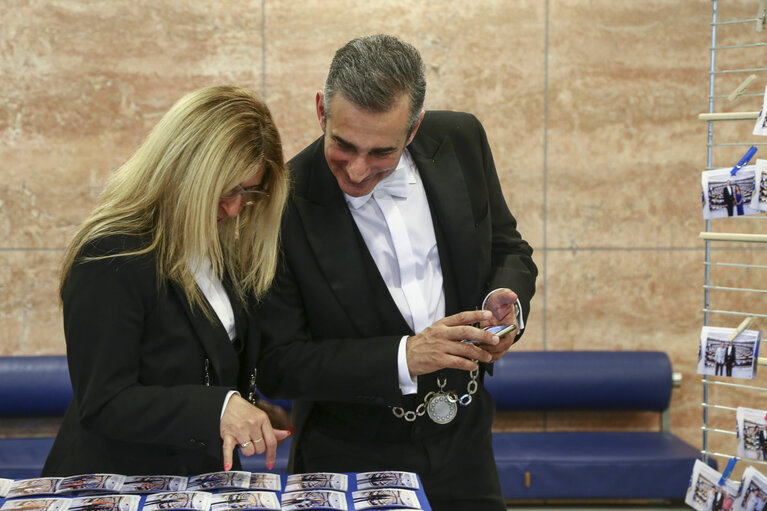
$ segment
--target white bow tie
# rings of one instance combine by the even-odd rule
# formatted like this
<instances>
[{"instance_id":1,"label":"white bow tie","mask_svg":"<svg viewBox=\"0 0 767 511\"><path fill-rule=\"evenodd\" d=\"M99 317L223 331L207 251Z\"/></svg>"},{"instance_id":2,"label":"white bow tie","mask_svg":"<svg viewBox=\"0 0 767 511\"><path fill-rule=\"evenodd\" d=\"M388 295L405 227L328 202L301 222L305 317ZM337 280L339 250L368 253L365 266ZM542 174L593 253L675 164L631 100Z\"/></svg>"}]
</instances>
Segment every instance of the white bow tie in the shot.
<instances>
[{"instance_id":1,"label":"white bow tie","mask_svg":"<svg viewBox=\"0 0 767 511\"><path fill-rule=\"evenodd\" d=\"M367 203L371 196L380 197L395 197L406 198L408 191L408 176L405 168L401 165L389 176L384 179L376 185L372 192L366 195L358 197L352 197L347 195L347 201L353 209L358 209Z\"/></svg>"}]
</instances>

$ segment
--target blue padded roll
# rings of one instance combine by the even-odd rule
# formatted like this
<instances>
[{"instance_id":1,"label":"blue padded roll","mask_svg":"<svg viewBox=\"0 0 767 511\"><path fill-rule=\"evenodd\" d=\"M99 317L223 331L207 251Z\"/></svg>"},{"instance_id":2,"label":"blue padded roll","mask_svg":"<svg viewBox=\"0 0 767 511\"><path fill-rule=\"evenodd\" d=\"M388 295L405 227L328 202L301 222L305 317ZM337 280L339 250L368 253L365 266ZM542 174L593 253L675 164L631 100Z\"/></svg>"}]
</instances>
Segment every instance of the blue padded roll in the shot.
<instances>
[{"instance_id":1,"label":"blue padded roll","mask_svg":"<svg viewBox=\"0 0 767 511\"><path fill-rule=\"evenodd\" d=\"M73 396L66 357L64 356L15 356L13 357L0 357L0 417L25 417L62 416Z\"/></svg>"},{"instance_id":2,"label":"blue padded roll","mask_svg":"<svg viewBox=\"0 0 767 511\"><path fill-rule=\"evenodd\" d=\"M494 364L493 376L486 375L484 383L500 410L628 410L663 411L669 406L672 387L672 374L670 361L665 352L572 351L518 352L512 350Z\"/></svg>"}]
</instances>

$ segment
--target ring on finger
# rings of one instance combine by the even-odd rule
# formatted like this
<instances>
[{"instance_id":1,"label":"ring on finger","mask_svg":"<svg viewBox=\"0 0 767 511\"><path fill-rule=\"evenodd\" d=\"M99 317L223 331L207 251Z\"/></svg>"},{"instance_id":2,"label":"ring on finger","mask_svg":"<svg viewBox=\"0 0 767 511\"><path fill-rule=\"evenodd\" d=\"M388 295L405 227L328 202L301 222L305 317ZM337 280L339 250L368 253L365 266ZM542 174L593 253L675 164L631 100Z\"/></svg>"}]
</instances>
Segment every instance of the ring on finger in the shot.
<instances>
[{"instance_id":1,"label":"ring on finger","mask_svg":"<svg viewBox=\"0 0 767 511\"><path fill-rule=\"evenodd\" d=\"M254 442L252 443L257 444L263 441L263 438L260 438L252 441Z\"/></svg>"},{"instance_id":2,"label":"ring on finger","mask_svg":"<svg viewBox=\"0 0 767 511\"><path fill-rule=\"evenodd\" d=\"M240 446L241 448L245 448L252 443L251 441L247 441L247 442L240 444Z\"/></svg>"}]
</instances>

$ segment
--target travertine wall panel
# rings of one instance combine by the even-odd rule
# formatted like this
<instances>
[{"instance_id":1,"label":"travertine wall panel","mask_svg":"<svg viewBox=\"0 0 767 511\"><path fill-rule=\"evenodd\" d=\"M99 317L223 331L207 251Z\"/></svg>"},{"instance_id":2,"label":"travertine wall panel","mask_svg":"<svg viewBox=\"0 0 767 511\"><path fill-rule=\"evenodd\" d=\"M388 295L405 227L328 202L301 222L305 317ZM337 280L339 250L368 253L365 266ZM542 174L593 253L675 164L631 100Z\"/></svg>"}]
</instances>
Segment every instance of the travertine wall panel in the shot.
<instances>
[{"instance_id":1,"label":"travertine wall panel","mask_svg":"<svg viewBox=\"0 0 767 511\"><path fill-rule=\"evenodd\" d=\"M73 230L93 206L108 174L127 158L166 109L185 92L209 84L232 83L262 91L277 121L288 158L320 135L314 102L335 49L351 38L368 33L392 32L419 47L427 64L427 108L472 111L484 124L505 194L525 238L532 244L541 275L526 334L516 349L649 349L666 351L684 378L672 401L672 430L693 444L700 445L701 389L695 369L703 303L703 244L696 236L705 227L700 215L699 176L706 163L706 126L696 115L707 110L711 0L620 2L609 0L483 0L475 2L321 1L236 0L224 3L177 0L158 2L7 0L0 29L0 280L0 355L64 354L57 277L60 255ZM626 427L636 420L652 429L654 418L520 414L502 425L513 429ZM712 309L764 310L762 295L720 291L712 296ZM718 111L757 111L765 83L761 78L736 102L716 98ZM755 264L764 259L764 250L719 244L712 257ZM714 269L711 274L722 286L765 281L759 270ZM720 1L720 19L751 17L757 12L754 0ZM761 142L739 123L717 123L717 141ZM720 28L720 45L753 41L753 26ZM736 219L714 222L712 230L752 232L762 224ZM733 50L719 69L753 67L751 51ZM714 166L726 166L743 153L745 146L717 147ZM747 74L720 74L715 95L727 95ZM741 318L721 314L711 319L732 327ZM727 438L714 440L717 447L731 451Z\"/></svg>"}]
</instances>

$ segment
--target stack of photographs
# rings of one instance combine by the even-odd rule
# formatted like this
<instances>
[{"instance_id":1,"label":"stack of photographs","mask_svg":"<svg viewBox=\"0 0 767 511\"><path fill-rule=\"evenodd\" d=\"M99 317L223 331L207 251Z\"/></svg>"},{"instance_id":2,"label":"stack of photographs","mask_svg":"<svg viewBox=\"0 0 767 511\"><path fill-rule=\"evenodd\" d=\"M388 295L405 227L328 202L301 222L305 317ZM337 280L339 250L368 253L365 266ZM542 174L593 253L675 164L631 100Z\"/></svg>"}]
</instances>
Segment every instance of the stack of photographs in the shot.
<instances>
[{"instance_id":1,"label":"stack of photographs","mask_svg":"<svg viewBox=\"0 0 767 511\"><path fill-rule=\"evenodd\" d=\"M742 407L738 407L736 412L737 432L738 444L737 451L739 456L744 459L767 460L767 411Z\"/></svg>"},{"instance_id":2,"label":"stack of photographs","mask_svg":"<svg viewBox=\"0 0 767 511\"><path fill-rule=\"evenodd\" d=\"M744 470L740 496L735 501L734 506L732 511L757 511L767 509L767 478L753 467L749 466Z\"/></svg>"},{"instance_id":3,"label":"stack of photographs","mask_svg":"<svg viewBox=\"0 0 767 511\"><path fill-rule=\"evenodd\" d=\"M283 486L279 474L229 471L209 473L188 477L168 475L152 475L130 476L115 474L86 474L63 478L39 478L19 480L0 479L0 498L5 498L0 511L158 511L162 510L207 511L226 511L322 509L343 511L376 509L421 510L419 478L415 473L395 471L356 473L350 486L349 475L340 473L309 473L288 475Z\"/></svg>"},{"instance_id":4,"label":"stack of photographs","mask_svg":"<svg viewBox=\"0 0 767 511\"><path fill-rule=\"evenodd\" d=\"M690 484L685 497L685 503L694 509L700 511L709 511L713 509L724 509L724 505L729 502L728 510L735 511L732 506L738 495L739 485L728 479L723 479L721 474L700 460L696 460L694 466Z\"/></svg>"},{"instance_id":5,"label":"stack of photographs","mask_svg":"<svg viewBox=\"0 0 767 511\"><path fill-rule=\"evenodd\" d=\"M228 471L226 472L216 472L197 475L188 478L186 489L192 491L207 491L230 490L245 490L249 488L251 477L250 472L240 471Z\"/></svg>"},{"instance_id":6,"label":"stack of photographs","mask_svg":"<svg viewBox=\"0 0 767 511\"><path fill-rule=\"evenodd\" d=\"M147 496L143 506L142 511L155 511L175 509L182 510L208 511L211 505L212 498L212 494L202 491L184 491L180 492L164 492L151 494Z\"/></svg>"},{"instance_id":7,"label":"stack of photographs","mask_svg":"<svg viewBox=\"0 0 767 511\"><path fill-rule=\"evenodd\" d=\"M348 488L348 478L347 474L331 473L307 473L303 474L292 474L287 477L285 488L285 492L282 497L282 505L284 510L313 509L329 509L343 511L348 509L347 505L346 492Z\"/></svg>"},{"instance_id":8,"label":"stack of photographs","mask_svg":"<svg viewBox=\"0 0 767 511\"><path fill-rule=\"evenodd\" d=\"M420 503L415 492L419 487L418 479L415 473L403 472L385 471L387 472L370 472L356 474L358 491L352 493L355 510L387 508L408 509L420 509Z\"/></svg>"},{"instance_id":9,"label":"stack of photographs","mask_svg":"<svg viewBox=\"0 0 767 511\"><path fill-rule=\"evenodd\" d=\"M127 476L124 481L120 493L151 493L171 491L182 491L186 490L188 477L163 475L156 475L152 476Z\"/></svg>"},{"instance_id":10,"label":"stack of photographs","mask_svg":"<svg viewBox=\"0 0 767 511\"><path fill-rule=\"evenodd\" d=\"M58 477L26 479L18 480L12 482L6 495L8 499L33 496L54 495L69 495L78 494L82 495L98 493L119 493L127 476L115 474L85 474L62 478Z\"/></svg>"},{"instance_id":11,"label":"stack of photographs","mask_svg":"<svg viewBox=\"0 0 767 511\"><path fill-rule=\"evenodd\" d=\"M753 134L756 135L767 136L767 85L765 91L763 98L763 103L753 130Z\"/></svg>"},{"instance_id":12,"label":"stack of photographs","mask_svg":"<svg viewBox=\"0 0 767 511\"><path fill-rule=\"evenodd\" d=\"M685 497L685 503L695 510L702 511L718 510L741 511L760 511L767 508L767 477L752 466L748 466L744 471L741 483L722 478L720 473L698 459L694 466L690 484Z\"/></svg>"},{"instance_id":13,"label":"stack of photographs","mask_svg":"<svg viewBox=\"0 0 767 511\"><path fill-rule=\"evenodd\" d=\"M714 376L723 376L735 378L752 379L756 376L758 355L761 337L761 330L745 330L731 341L729 339L736 329L718 327L704 326L701 331L698 359L697 373Z\"/></svg>"},{"instance_id":14,"label":"stack of photographs","mask_svg":"<svg viewBox=\"0 0 767 511\"><path fill-rule=\"evenodd\" d=\"M703 218L707 220L711 219L753 215L767 211L767 160L757 160L756 164L744 166L737 171L735 175L731 175L732 167L720 168L702 172L701 179L702 195L701 193Z\"/></svg>"}]
</instances>

